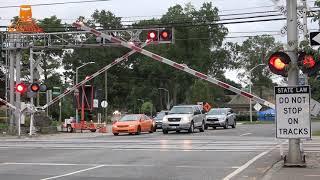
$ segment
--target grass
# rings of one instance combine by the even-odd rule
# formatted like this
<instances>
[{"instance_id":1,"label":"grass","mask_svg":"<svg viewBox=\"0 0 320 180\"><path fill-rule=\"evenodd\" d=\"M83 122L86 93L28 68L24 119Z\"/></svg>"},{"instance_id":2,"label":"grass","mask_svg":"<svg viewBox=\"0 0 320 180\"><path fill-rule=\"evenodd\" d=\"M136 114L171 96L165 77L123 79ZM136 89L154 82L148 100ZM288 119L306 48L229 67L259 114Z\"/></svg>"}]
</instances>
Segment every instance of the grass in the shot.
<instances>
[{"instance_id":1,"label":"grass","mask_svg":"<svg viewBox=\"0 0 320 180\"><path fill-rule=\"evenodd\" d=\"M313 131L312 134L314 136L320 136L320 131L319 130L317 131Z\"/></svg>"},{"instance_id":2,"label":"grass","mask_svg":"<svg viewBox=\"0 0 320 180\"><path fill-rule=\"evenodd\" d=\"M274 124L274 121L253 121L252 123L249 121L238 121L239 123L246 124Z\"/></svg>"}]
</instances>

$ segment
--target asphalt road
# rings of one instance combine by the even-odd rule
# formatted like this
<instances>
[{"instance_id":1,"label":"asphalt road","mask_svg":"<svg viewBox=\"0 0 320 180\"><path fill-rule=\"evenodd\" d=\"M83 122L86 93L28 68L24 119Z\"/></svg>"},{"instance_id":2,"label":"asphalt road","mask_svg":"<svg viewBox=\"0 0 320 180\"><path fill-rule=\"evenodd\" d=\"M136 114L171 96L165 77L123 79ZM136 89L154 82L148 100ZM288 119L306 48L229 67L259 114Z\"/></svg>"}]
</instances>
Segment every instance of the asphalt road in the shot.
<instances>
[{"instance_id":1,"label":"asphalt road","mask_svg":"<svg viewBox=\"0 0 320 180\"><path fill-rule=\"evenodd\" d=\"M160 130L153 134L145 133L138 135L127 135L113 136L112 134L86 133L70 135L66 133L36 138L10 139L0 138L0 180L47 180L51 179L82 180L90 179L95 180L101 179L120 180L186 180L245 179L254 178L258 179L280 158L279 143L285 142L274 139L275 126L271 124L264 125L238 125L236 129L226 129L208 130L203 133L198 132L193 134L183 133L171 133L164 136ZM306 147L306 151L317 151L320 145L314 143L310 146ZM320 123L315 123L314 128L320 128Z\"/></svg>"}]
</instances>

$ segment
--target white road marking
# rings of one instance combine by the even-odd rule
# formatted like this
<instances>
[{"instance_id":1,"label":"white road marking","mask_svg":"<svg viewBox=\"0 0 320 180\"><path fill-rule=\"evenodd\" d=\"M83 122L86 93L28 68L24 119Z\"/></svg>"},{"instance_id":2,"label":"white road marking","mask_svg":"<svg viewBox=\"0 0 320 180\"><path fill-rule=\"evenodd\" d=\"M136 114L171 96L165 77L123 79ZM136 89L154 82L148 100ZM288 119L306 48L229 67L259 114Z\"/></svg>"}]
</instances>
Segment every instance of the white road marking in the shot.
<instances>
[{"instance_id":1,"label":"white road marking","mask_svg":"<svg viewBox=\"0 0 320 180\"><path fill-rule=\"evenodd\" d=\"M240 167L225 177L223 180L230 180L230 179L238 174L244 170L257 160L263 156L267 154L276 148L280 146L278 145L277 145L272 148L259 154Z\"/></svg>"},{"instance_id":2,"label":"white road marking","mask_svg":"<svg viewBox=\"0 0 320 180\"><path fill-rule=\"evenodd\" d=\"M253 133L246 133L239 136L244 136L252 134Z\"/></svg>"},{"instance_id":3,"label":"white road marking","mask_svg":"<svg viewBox=\"0 0 320 180\"><path fill-rule=\"evenodd\" d=\"M304 176L313 177L320 177L320 175L306 175Z\"/></svg>"},{"instance_id":4,"label":"white road marking","mask_svg":"<svg viewBox=\"0 0 320 180\"><path fill-rule=\"evenodd\" d=\"M104 167L104 165L98 165L100 166L95 166L90 168L84 169L77 171L76 171L69 173L61 175L50 177L42 179L40 180L48 180L55 179L63 177L72 175L83 172L99 168Z\"/></svg>"}]
</instances>

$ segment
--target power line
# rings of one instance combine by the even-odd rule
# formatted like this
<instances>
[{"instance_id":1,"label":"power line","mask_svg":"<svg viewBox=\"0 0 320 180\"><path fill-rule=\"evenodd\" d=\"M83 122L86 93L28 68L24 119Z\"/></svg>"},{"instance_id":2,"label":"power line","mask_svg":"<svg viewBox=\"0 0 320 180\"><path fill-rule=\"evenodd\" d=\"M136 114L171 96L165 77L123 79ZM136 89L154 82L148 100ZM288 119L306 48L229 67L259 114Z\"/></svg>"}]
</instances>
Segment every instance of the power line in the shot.
<instances>
[{"instance_id":1,"label":"power line","mask_svg":"<svg viewBox=\"0 0 320 180\"><path fill-rule=\"evenodd\" d=\"M83 1L74 1L64 2L48 3L32 4L30 5L33 6L47 6L58 5L73 4L89 3L96 2L101 2L112 1L110 0L85 0ZM13 5L11 6L0 6L0 9L9 8L16 8L21 6L19 5Z\"/></svg>"}]
</instances>

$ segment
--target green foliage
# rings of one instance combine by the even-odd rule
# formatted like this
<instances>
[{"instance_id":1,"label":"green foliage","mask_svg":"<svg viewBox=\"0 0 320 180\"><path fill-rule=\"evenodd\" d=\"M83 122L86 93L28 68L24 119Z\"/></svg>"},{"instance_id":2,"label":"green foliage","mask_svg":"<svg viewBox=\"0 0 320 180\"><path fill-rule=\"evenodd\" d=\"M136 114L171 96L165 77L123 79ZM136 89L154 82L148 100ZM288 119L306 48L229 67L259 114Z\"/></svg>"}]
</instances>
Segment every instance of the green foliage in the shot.
<instances>
[{"instance_id":1,"label":"green foliage","mask_svg":"<svg viewBox=\"0 0 320 180\"><path fill-rule=\"evenodd\" d=\"M141 107L141 113L148 114L146 115L151 115L151 112L155 111L154 110L152 102L146 101L148 102L143 103Z\"/></svg>"}]
</instances>

